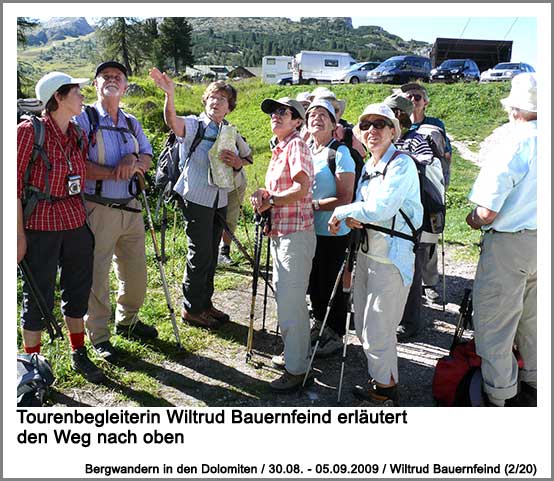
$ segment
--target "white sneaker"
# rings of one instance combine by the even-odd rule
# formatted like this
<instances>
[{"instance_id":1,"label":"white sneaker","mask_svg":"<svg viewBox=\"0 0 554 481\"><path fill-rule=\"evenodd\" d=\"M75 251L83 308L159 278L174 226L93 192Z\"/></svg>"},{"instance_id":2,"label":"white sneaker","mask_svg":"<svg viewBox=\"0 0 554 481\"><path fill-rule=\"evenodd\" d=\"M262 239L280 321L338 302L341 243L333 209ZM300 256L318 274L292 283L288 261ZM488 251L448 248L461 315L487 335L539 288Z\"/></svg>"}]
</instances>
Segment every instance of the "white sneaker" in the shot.
<instances>
[{"instance_id":1,"label":"white sneaker","mask_svg":"<svg viewBox=\"0 0 554 481\"><path fill-rule=\"evenodd\" d=\"M284 352L280 354L272 357L271 362L273 366L274 367L278 369L284 369L285 367L285 363Z\"/></svg>"},{"instance_id":2,"label":"white sneaker","mask_svg":"<svg viewBox=\"0 0 554 481\"><path fill-rule=\"evenodd\" d=\"M316 353L315 357L322 358L330 356L340 351L343 347L343 341L342 337L337 334L331 329L326 327L320 340Z\"/></svg>"}]
</instances>

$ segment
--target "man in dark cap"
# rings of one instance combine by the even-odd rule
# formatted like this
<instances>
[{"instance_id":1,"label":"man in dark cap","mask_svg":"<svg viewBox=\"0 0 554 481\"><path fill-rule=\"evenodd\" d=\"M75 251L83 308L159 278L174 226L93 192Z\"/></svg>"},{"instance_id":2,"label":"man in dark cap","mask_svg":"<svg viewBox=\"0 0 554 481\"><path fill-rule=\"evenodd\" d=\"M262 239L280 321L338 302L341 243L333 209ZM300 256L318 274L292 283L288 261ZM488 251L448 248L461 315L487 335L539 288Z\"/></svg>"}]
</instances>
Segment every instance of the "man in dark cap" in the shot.
<instances>
[{"instance_id":1,"label":"man in dark cap","mask_svg":"<svg viewBox=\"0 0 554 481\"><path fill-rule=\"evenodd\" d=\"M75 118L88 135L89 142L85 195L88 224L95 237L93 281L85 323L88 335L98 355L110 362L116 362L118 355L110 340L111 334L108 325L112 313L109 275L112 261L118 282L115 316L116 333L123 336L149 340L158 336L157 330L138 319L138 312L144 301L147 282L145 247L145 232L140 201L132 196L130 188L136 173L144 174L151 166L152 148L136 118L120 109L120 101L128 86L127 69L117 61L106 61L96 67L94 83L98 101Z\"/></svg>"}]
</instances>

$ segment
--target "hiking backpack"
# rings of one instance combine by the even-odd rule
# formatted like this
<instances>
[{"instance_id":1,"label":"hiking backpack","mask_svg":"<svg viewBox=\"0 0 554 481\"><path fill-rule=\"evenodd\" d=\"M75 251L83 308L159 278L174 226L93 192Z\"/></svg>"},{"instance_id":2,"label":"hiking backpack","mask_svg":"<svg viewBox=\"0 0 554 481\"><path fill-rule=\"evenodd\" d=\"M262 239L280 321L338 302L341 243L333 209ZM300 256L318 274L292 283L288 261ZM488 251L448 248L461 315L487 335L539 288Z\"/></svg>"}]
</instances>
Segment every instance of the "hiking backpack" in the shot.
<instances>
[{"instance_id":1,"label":"hiking backpack","mask_svg":"<svg viewBox=\"0 0 554 481\"><path fill-rule=\"evenodd\" d=\"M435 169L430 169L428 173L426 164L417 160L410 152L400 150L396 150L382 172L374 172L372 175L365 174L363 179L367 175L369 179L379 176L385 177L389 166L396 157L402 154L409 156L414 162L418 173L418 177L420 188L420 196L424 211L423 222L421 227L417 229L403 210L399 208L399 212L411 231L411 235L405 233L394 229L396 219L396 215L393 216L391 228L388 228L373 224L364 224L364 227L388 234L392 237L396 236L403 239L411 241L414 245L414 253L420 242L421 234L423 231L427 232L440 233L444 228L444 222L435 226L431 226L431 221L426 223L426 216L429 220L431 215L441 215L444 220L445 205L444 198L444 188L440 189L441 181L435 174ZM434 230L429 231L428 228Z\"/></svg>"},{"instance_id":2,"label":"hiking backpack","mask_svg":"<svg viewBox=\"0 0 554 481\"><path fill-rule=\"evenodd\" d=\"M416 132L424 137L428 142L433 152L434 157L438 158L442 168L445 188L448 187L450 180L450 164L446 159L446 134L440 127L430 124L422 124L417 128Z\"/></svg>"},{"instance_id":3,"label":"hiking backpack","mask_svg":"<svg viewBox=\"0 0 554 481\"><path fill-rule=\"evenodd\" d=\"M333 176L335 175L336 169L336 153L338 149L341 145L345 145L348 149L355 164L355 178L353 194L352 201L355 200L358 182L361 176L362 171L364 166L364 160L357 150L350 146L350 148L346 142L340 142L335 139L329 144L327 163L328 161L328 166ZM345 131L345 140L346 138L346 129Z\"/></svg>"},{"instance_id":4,"label":"hiking backpack","mask_svg":"<svg viewBox=\"0 0 554 481\"><path fill-rule=\"evenodd\" d=\"M33 127L34 134L33 139L33 147L30 159L24 174L23 179L24 188L21 200L23 209L23 214L24 224L27 222L39 201L45 200L51 202L55 201L50 194L50 190L49 173L52 167L44 148L46 132L45 126L42 120L30 110L18 113L18 121L30 121ZM32 169L36 161L40 156L46 170L44 179L44 191L30 183L29 180ZM77 146L81 151L83 147L83 131L79 125L75 122L71 121L71 123L77 131ZM18 110L25 105L18 100ZM24 100L34 100L32 99L21 99Z\"/></svg>"},{"instance_id":5,"label":"hiking backpack","mask_svg":"<svg viewBox=\"0 0 554 481\"><path fill-rule=\"evenodd\" d=\"M49 387L54 383L54 376L50 364L46 358L37 353L30 354L17 354L17 407L37 407L42 406L49 392Z\"/></svg>"}]
</instances>

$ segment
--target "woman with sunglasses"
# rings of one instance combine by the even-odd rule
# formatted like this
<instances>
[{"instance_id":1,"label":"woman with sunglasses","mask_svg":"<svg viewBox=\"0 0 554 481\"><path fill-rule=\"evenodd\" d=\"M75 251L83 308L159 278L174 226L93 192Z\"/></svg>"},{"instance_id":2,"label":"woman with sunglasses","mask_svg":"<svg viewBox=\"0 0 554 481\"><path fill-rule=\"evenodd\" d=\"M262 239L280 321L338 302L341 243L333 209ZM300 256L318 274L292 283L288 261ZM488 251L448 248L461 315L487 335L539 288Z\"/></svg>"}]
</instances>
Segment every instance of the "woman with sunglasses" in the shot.
<instances>
[{"instance_id":1,"label":"woman with sunglasses","mask_svg":"<svg viewBox=\"0 0 554 481\"><path fill-rule=\"evenodd\" d=\"M342 222L352 229L362 229L362 244L358 253L353 285L353 290L356 331L368 360L369 386L355 386L353 393L359 399L372 405L397 406L398 371L396 347L396 329L400 322L414 272L414 243L403 236L412 236L412 231L408 220L416 230L422 223L423 209L421 204L418 174L412 158L396 150L394 143L400 135L400 126L392 110L384 104L371 104L366 107L355 130L371 154L360 179L355 203L335 208L329 223L329 230L333 233L338 232Z\"/></svg>"},{"instance_id":2,"label":"woman with sunglasses","mask_svg":"<svg viewBox=\"0 0 554 481\"><path fill-rule=\"evenodd\" d=\"M25 260L34 279L39 292L43 296L49 310L53 310L55 299L56 277L60 272L61 309L69 334L71 349L71 368L91 382L98 383L105 379L103 372L89 359L84 342L85 335L83 317L87 312L92 280L94 238L86 223L86 214L81 191L84 185L86 175L87 145L85 134L71 118L80 114L83 103L82 86L88 83L88 79L74 78L62 72L51 72L40 79L35 88L37 97L45 107L40 118L22 121L17 128L17 262ZM23 346L26 353L39 353L41 348L41 334L44 324L41 308L34 297L28 279L24 279L22 287L23 297L21 316ZM33 121L40 122L44 134L42 146L37 140L40 130L33 127Z\"/></svg>"},{"instance_id":3,"label":"woman with sunglasses","mask_svg":"<svg viewBox=\"0 0 554 481\"><path fill-rule=\"evenodd\" d=\"M285 97L277 100L265 99L261 105L262 111L270 115L271 128L277 142L272 149L272 156L266 173L265 188L258 189L251 195L251 203L258 214L270 210L270 225L268 233L271 239L271 253L273 260L273 276L279 325L284 344L284 374L269 384L273 392L291 392L300 388L309 364L310 346L310 326L309 315L305 299L316 242L311 190L314 174L310 150L298 134L305 117L305 110L298 101Z\"/></svg>"}]
</instances>

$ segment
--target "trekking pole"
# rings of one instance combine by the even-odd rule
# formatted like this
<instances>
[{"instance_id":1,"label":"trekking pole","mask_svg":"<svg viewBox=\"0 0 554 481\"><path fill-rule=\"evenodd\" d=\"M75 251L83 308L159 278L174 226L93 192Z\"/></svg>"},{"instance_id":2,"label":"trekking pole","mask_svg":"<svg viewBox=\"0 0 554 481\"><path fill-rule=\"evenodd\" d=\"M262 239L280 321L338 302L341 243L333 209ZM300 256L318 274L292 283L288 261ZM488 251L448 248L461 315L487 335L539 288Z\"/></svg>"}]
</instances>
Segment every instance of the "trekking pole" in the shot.
<instances>
[{"instance_id":1,"label":"trekking pole","mask_svg":"<svg viewBox=\"0 0 554 481\"><path fill-rule=\"evenodd\" d=\"M441 234L441 240L442 262L442 299L443 317L443 321L446 322L446 287L445 264L445 258L444 235L444 228Z\"/></svg>"},{"instance_id":2,"label":"trekking pole","mask_svg":"<svg viewBox=\"0 0 554 481\"><path fill-rule=\"evenodd\" d=\"M171 273L173 278L175 277L175 268L176 246L176 235L177 213L177 201L175 201L174 206L173 226L172 243L172 257L171 261L172 261Z\"/></svg>"},{"instance_id":3,"label":"trekking pole","mask_svg":"<svg viewBox=\"0 0 554 481\"><path fill-rule=\"evenodd\" d=\"M344 260L341 266L333 287L330 297L328 301L324 318L319 331L318 335L311 357L303 382L302 386L304 387L311 369L315 356L317 352L322 335L325 327L342 278L345 269L349 259L350 247L346 251Z\"/></svg>"},{"instance_id":4,"label":"trekking pole","mask_svg":"<svg viewBox=\"0 0 554 481\"><path fill-rule=\"evenodd\" d=\"M230 229L225 219L221 213L216 212L216 216L221 223L225 231L229 237L234 243L239 251L251 265L253 269L255 265L255 260L250 255L244 246ZM274 293L273 287L269 281L267 272L262 274L260 271L259 274L271 290ZM255 253L253 257L255 258Z\"/></svg>"},{"instance_id":5,"label":"trekking pole","mask_svg":"<svg viewBox=\"0 0 554 481\"><path fill-rule=\"evenodd\" d=\"M177 324L165 273L164 267L158 246L153 224L152 217L146 193L146 183L144 177L141 173L137 172L135 175L136 182L141 193L143 202L147 215L148 228L151 234L156 259L158 263L159 270L167 305L170 315L174 333L179 349L183 349L181 342Z\"/></svg>"},{"instance_id":6,"label":"trekking pole","mask_svg":"<svg viewBox=\"0 0 554 481\"><path fill-rule=\"evenodd\" d=\"M468 311L470 314L472 305L471 298L471 289L467 288L464 291L464 296L460 305L458 319L455 330L453 341L450 350L451 352L459 342L467 325Z\"/></svg>"},{"instance_id":7,"label":"trekking pole","mask_svg":"<svg viewBox=\"0 0 554 481\"><path fill-rule=\"evenodd\" d=\"M18 265L18 266L31 294L34 298L41 315L45 322L46 329L50 338L50 344L52 344L56 338L63 339L63 334L60 326L51 310L47 306L46 302L39 288L26 260L23 258Z\"/></svg>"},{"instance_id":8,"label":"trekking pole","mask_svg":"<svg viewBox=\"0 0 554 481\"><path fill-rule=\"evenodd\" d=\"M262 330L265 331L265 327L267 307L267 301L269 284L266 279L264 293L263 309L262 326ZM269 272L270 256L270 244L271 240L269 236L267 238L267 248L266 257L265 270L265 274L267 277Z\"/></svg>"},{"instance_id":9,"label":"trekking pole","mask_svg":"<svg viewBox=\"0 0 554 481\"><path fill-rule=\"evenodd\" d=\"M351 265L351 288L348 299L349 310L346 317L345 324L345 332L343 340L343 350L341 362L341 368L337 398L337 402L341 402L341 396L343 379L349 333L349 329L351 318L355 315L353 298L354 294L354 288L357 260L357 251L362 233L358 230L352 230L352 239L348 259L348 265Z\"/></svg>"},{"instance_id":10,"label":"trekking pole","mask_svg":"<svg viewBox=\"0 0 554 481\"><path fill-rule=\"evenodd\" d=\"M254 264L253 271L251 308L250 312L246 356L246 362L249 362L252 357L252 351L254 327L255 304L256 300L260 258L261 248L261 240L263 235L262 218L260 214L256 213L255 218L255 231L254 254Z\"/></svg>"}]
</instances>

